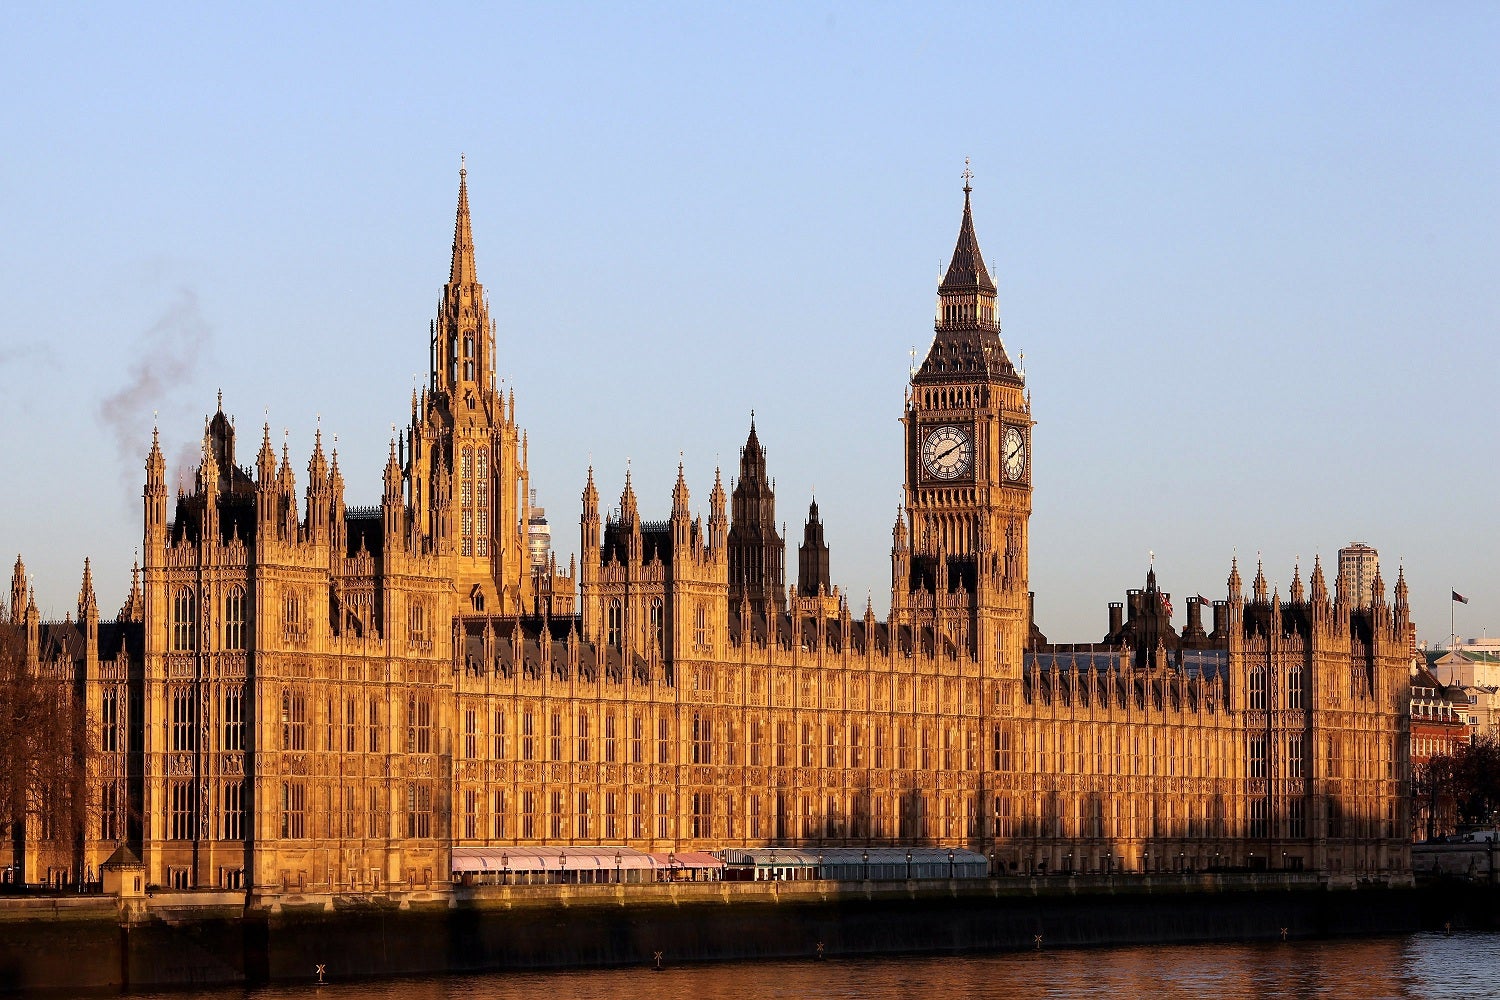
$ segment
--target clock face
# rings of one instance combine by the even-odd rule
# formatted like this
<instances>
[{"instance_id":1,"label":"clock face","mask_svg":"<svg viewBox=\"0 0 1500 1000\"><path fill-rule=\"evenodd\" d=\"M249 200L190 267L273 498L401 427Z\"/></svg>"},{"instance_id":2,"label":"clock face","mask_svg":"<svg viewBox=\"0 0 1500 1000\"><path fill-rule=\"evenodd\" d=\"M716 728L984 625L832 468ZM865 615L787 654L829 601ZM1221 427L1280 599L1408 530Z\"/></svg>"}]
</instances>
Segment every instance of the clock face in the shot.
<instances>
[{"instance_id":1,"label":"clock face","mask_svg":"<svg viewBox=\"0 0 1500 1000\"><path fill-rule=\"evenodd\" d=\"M945 425L935 429L926 436L922 446L923 465L930 476L943 480L952 480L961 477L971 469L973 457L973 443L969 434L959 426Z\"/></svg>"},{"instance_id":2,"label":"clock face","mask_svg":"<svg viewBox=\"0 0 1500 1000\"><path fill-rule=\"evenodd\" d=\"M1026 470L1027 460L1025 439L1019 428L1009 426L1004 433L1002 441L1002 465L1006 478L1012 482L1022 480Z\"/></svg>"}]
</instances>

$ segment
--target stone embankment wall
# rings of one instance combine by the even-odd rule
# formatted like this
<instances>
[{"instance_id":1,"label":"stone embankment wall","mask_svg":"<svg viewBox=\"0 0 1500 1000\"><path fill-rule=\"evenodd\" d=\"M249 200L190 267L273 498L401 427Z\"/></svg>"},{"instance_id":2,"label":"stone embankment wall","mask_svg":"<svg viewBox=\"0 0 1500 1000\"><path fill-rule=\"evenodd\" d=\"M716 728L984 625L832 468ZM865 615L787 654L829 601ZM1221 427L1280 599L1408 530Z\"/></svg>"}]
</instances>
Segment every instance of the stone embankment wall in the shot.
<instances>
[{"instance_id":1,"label":"stone embankment wall","mask_svg":"<svg viewBox=\"0 0 1500 1000\"><path fill-rule=\"evenodd\" d=\"M0 900L0 989L148 987L314 979L319 964L331 980L423 972L650 964L706 961L1064 947L1225 940L1269 940L1489 925L1500 901L1493 889L1451 884L1424 888L1289 874L1258 876L1063 877L945 882L698 883L616 886L484 886L445 894L284 897L258 904L230 894L168 893L127 905L108 898Z\"/></svg>"}]
</instances>

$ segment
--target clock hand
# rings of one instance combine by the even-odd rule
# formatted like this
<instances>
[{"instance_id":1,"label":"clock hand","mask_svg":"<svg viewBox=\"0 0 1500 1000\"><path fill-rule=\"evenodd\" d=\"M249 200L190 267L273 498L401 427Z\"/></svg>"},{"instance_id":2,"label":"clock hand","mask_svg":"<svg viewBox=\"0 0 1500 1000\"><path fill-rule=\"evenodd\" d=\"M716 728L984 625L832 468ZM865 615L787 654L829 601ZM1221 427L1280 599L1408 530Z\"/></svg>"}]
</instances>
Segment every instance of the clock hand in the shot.
<instances>
[{"instance_id":1,"label":"clock hand","mask_svg":"<svg viewBox=\"0 0 1500 1000\"><path fill-rule=\"evenodd\" d=\"M945 450L936 455L936 460L941 460L959 448L959 445L955 444L950 446Z\"/></svg>"}]
</instances>

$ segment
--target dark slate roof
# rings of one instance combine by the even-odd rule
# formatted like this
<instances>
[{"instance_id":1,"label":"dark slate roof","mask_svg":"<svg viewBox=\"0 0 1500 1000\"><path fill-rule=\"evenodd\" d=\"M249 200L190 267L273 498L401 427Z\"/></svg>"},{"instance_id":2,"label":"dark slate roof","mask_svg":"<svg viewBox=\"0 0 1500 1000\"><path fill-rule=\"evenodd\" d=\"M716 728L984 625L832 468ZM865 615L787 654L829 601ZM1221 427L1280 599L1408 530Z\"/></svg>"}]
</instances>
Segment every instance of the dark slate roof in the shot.
<instances>
[{"instance_id":1,"label":"dark slate roof","mask_svg":"<svg viewBox=\"0 0 1500 1000\"><path fill-rule=\"evenodd\" d=\"M964 207L960 229L950 265L940 287L942 292L969 290L976 288L992 293L996 291L996 285L986 269L973 226L970 199L970 189L966 184Z\"/></svg>"}]
</instances>

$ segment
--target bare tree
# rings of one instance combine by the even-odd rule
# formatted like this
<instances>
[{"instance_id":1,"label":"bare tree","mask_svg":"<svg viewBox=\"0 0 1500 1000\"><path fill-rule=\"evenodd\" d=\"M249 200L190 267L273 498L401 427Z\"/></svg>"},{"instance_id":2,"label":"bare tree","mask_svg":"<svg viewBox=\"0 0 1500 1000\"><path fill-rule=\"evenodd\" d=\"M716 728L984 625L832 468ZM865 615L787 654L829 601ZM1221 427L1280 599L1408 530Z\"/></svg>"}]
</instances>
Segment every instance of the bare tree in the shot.
<instances>
[{"instance_id":1,"label":"bare tree","mask_svg":"<svg viewBox=\"0 0 1500 1000\"><path fill-rule=\"evenodd\" d=\"M77 866L88 816L88 777L92 746L80 689L75 690L72 676L58 676L43 665L39 670L28 664L24 629L0 627L0 836L8 837L13 849L14 880L24 882L29 875L24 868L27 842L51 842Z\"/></svg>"}]
</instances>

